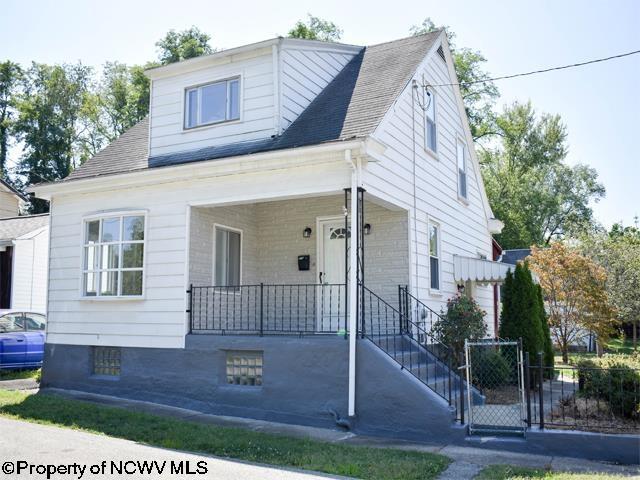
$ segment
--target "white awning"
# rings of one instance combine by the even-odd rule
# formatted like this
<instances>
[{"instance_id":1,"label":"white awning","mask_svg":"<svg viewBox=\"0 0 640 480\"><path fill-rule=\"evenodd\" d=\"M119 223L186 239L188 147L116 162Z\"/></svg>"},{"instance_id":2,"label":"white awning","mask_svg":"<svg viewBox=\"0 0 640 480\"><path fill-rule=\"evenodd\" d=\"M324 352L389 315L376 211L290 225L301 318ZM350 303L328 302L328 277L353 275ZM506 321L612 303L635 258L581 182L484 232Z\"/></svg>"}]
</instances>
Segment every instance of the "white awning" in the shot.
<instances>
[{"instance_id":1,"label":"white awning","mask_svg":"<svg viewBox=\"0 0 640 480\"><path fill-rule=\"evenodd\" d=\"M454 277L456 281L473 281L481 283L499 283L503 282L509 269L514 267L511 265L477 258L454 255Z\"/></svg>"}]
</instances>

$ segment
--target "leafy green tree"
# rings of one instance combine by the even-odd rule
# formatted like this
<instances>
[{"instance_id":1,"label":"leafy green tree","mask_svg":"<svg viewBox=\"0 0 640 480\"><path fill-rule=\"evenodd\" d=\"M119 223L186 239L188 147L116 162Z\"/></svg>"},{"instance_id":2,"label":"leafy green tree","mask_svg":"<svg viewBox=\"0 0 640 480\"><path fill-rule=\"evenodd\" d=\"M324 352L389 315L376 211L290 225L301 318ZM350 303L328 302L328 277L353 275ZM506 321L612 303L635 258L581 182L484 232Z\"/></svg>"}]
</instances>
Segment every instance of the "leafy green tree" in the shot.
<instances>
[{"instance_id":1,"label":"leafy green tree","mask_svg":"<svg viewBox=\"0 0 640 480\"><path fill-rule=\"evenodd\" d=\"M496 236L497 241L506 249L528 247L534 244L547 245L552 239L561 237L584 225L593 223L593 212L589 204L603 197L605 193L604 186L598 182L597 172L592 168L582 165L568 166L563 162L567 154L566 129L559 116L543 115L539 119L530 103L514 103L495 119L500 141L493 147L484 148L479 152L485 188L495 215L505 223L502 233Z\"/></svg>"},{"instance_id":2,"label":"leafy green tree","mask_svg":"<svg viewBox=\"0 0 640 480\"><path fill-rule=\"evenodd\" d=\"M619 224L614 224L609 232L598 230L583 235L581 239L581 251L595 260L606 272L607 277L606 288L609 301L615 308L618 319L623 323L631 325L632 333L633 348L638 349L638 329L640 325L640 230L636 227L624 227Z\"/></svg>"},{"instance_id":3,"label":"leafy green tree","mask_svg":"<svg viewBox=\"0 0 640 480\"><path fill-rule=\"evenodd\" d=\"M158 60L164 65L177 62L183 60L213 53L216 50L211 47L209 43L211 36L203 32L193 25L191 28L179 32L171 30L160 40L156 44L159 50Z\"/></svg>"},{"instance_id":4,"label":"leafy green tree","mask_svg":"<svg viewBox=\"0 0 640 480\"><path fill-rule=\"evenodd\" d=\"M82 145L84 141L83 113L90 96L92 68L80 64L48 66L43 64L33 63L25 73L21 95L17 105L18 115L15 125L16 137L25 144L17 168L17 174L25 185L56 180L66 177L81 161ZM47 207L43 201L36 201L32 205L31 212L46 211Z\"/></svg>"},{"instance_id":5,"label":"leafy green tree","mask_svg":"<svg viewBox=\"0 0 640 480\"><path fill-rule=\"evenodd\" d=\"M544 349L543 328L541 324L541 314L538 304L537 288L533 281L532 275L526 262L519 262L514 272L508 271L503 287L504 301L500 321L499 334L501 338L512 340L522 339L522 347L524 352L528 352L531 358L536 358L536 355Z\"/></svg>"},{"instance_id":6,"label":"leafy green tree","mask_svg":"<svg viewBox=\"0 0 640 480\"><path fill-rule=\"evenodd\" d=\"M305 23L300 19L288 33L287 36L291 38L297 38L330 42L336 42L340 40L343 33L342 29L336 26L333 22L308 14L308 19Z\"/></svg>"},{"instance_id":7,"label":"leafy green tree","mask_svg":"<svg viewBox=\"0 0 640 480\"><path fill-rule=\"evenodd\" d=\"M116 62L109 62L104 65L102 79L99 86L99 93L102 110L107 120L108 129L105 134L109 142L123 133L141 120L147 115L149 108L149 89L150 81L144 74L145 67L139 66L129 66Z\"/></svg>"},{"instance_id":8,"label":"leafy green tree","mask_svg":"<svg viewBox=\"0 0 640 480\"><path fill-rule=\"evenodd\" d=\"M6 164L12 131L15 118L15 106L16 98L20 83L22 80L22 71L21 66L8 60L4 62L0 62L0 178L7 179L7 169Z\"/></svg>"},{"instance_id":9,"label":"leafy green tree","mask_svg":"<svg viewBox=\"0 0 640 480\"><path fill-rule=\"evenodd\" d=\"M441 26L437 27L431 18L427 17L420 25L415 25L410 28L411 35L420 35L442 29L446 32L454 63L456 73L469 122L472 135L475 141L490 137L495 134L495 115L493 109L496 101L499 96L499 91L484 68L487 60L479 51L464 47L459 48L454 44L455 35L448 26Z\"/></svg>"}]
</instances>

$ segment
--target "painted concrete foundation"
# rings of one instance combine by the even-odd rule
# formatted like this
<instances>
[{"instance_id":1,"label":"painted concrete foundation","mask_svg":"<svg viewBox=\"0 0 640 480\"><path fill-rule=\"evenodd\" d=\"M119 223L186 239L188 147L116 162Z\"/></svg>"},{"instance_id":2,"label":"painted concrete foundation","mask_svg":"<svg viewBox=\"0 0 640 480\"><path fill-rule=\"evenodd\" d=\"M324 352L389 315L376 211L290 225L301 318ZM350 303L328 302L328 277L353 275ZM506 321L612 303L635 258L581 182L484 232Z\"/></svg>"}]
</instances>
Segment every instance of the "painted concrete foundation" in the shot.
<instances>
[{"instance_id":1,"label":"painted concrete foundation","mask_svg":"<svg viewBox=\"0 0 640 480\"><path fill-rule=\"evenodd\" d=\"M92 376L91 346L47 344L41 386L96 393L180 407L207 413L338 429L346 421L354 433L436 444L453 444L517 452L575 457L629 464L640 464L640 435L615 435L553 430L529 429L525 439L504 437L466 437L466 429L454 422L453 413L445 401L426 387L368 340L358 340L357 371L356 418L347 418L348 341L338 336L280 337L187 335L186 349L122 348L121 375L118 379ZM225 368L227 351L263 351L263 387L234 386L226 383Z\"/></svg>"},{"instance_id":2,"label":"painted concrete foundation","mask_svg":"<svg viewBox=\"0 0 640 480\"><path fill-rule=\"evenodd\" d=\"M348 370L348 341L337 336L279 337L188 335L185 349L121 348L121 374L119 378L98 377L91 374L91 346L46 344L42 386L92 392L171 405L209 413L332 428L338 428L338 422L348 421L352 430L359 433L417 440L462 438L463 433L451 429L452 413L447 403L423 385L367 340L358 340L356 419L347 419ZM225 372L227 351L257 351L263 351L263 387L227 385Z\"/></svg>"}]
</instances>

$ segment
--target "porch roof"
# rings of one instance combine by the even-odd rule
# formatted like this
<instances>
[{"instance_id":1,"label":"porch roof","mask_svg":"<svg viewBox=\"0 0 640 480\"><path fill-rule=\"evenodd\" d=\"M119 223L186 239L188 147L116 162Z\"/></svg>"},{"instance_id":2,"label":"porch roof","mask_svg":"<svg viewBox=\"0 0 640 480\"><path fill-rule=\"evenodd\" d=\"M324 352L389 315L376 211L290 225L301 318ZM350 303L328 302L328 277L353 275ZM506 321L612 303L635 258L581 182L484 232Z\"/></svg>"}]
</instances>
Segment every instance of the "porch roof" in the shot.
<instances>
[{"instance_id":1,"label":"porch roof","mask_svg":"<svg viewBox=\"0 0 640 480\"><path fill-rule=\"evenodd\" d=\"M456 281L473 281L481 283L499 283L503 282L509 269L514 266L484 259L454 255L454 277Z\"/></svg>"}]
</instances>

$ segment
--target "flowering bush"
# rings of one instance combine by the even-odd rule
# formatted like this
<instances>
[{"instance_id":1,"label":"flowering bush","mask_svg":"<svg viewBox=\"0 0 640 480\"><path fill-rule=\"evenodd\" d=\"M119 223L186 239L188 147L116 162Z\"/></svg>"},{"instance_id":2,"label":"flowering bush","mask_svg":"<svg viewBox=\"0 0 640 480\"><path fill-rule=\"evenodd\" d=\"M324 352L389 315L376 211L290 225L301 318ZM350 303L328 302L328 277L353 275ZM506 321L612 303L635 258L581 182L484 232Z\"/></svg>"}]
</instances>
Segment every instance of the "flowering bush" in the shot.
<instances>
[{"instance_id":1,"label":"flowering bush","mask_svg":"<svg viewBox=\"0 0 640 480\"><path fill-rule=\"evenodd\" d=\"M463 353L465 339L479 339L485 337L487 329L484 319L485 313L473 299L462 295L457 295L447 301L447 312L441 312L441 318L436 321L433 326L433 333L437 339L452 349L454 354L457 361Z\"/></svg>"}]
</instances>

